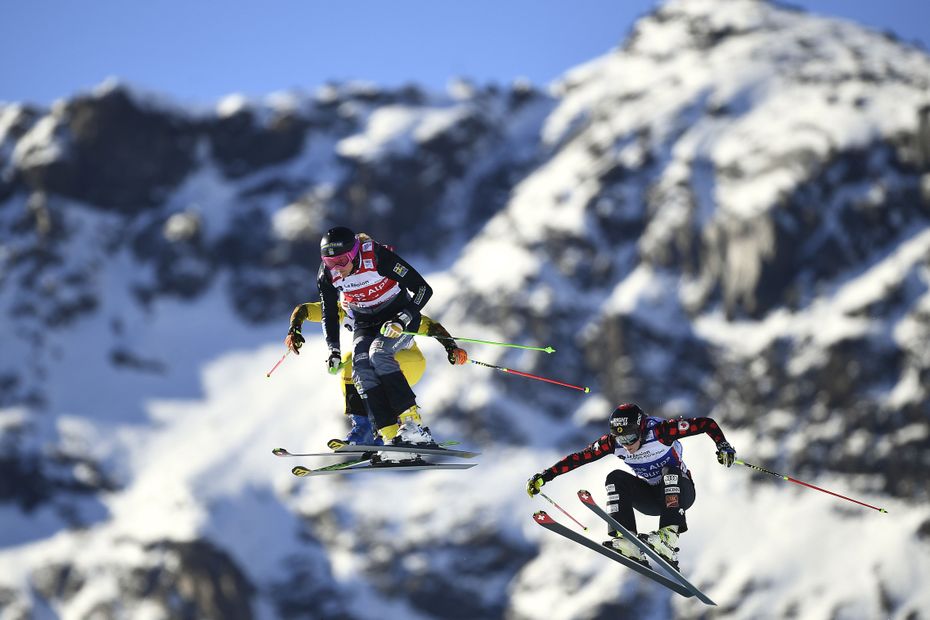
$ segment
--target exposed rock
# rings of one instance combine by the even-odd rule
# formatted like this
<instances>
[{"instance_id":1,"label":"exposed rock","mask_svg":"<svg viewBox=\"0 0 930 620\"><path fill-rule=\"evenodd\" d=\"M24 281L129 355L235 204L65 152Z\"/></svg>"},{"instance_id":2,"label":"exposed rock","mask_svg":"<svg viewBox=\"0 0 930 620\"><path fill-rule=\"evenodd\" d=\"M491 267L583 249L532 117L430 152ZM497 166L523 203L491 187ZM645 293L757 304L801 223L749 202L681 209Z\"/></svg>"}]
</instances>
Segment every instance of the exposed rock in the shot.
<instances>
[{"instance_id":1,"label":"exposed rock","mask_svg":"<svg viewBox=\"0 0 930 620\"><path fill-rule=\"evenodd\" d=\"M101 208L128 214L138 213L161 202L170 190L183 180L192 169L196 136L193 124L184 117L152 107L141 107L124 88L117 87L97 95L80 96L68 102L45 117L24 137L18 164L19 173L31 189L73 198ZM29 136L42 131L31 140Z\"/></svg>"},{"instance_id":2,"label":"exposed rock","mask_svg":"<svg viewBox=\"0 0 930 620\"><path fill-rule=\"evenodd\" d=\"M266 124L259 120L255 112L248 108L242 108L230 115L218 118L207 125L207 132L211 144L213 156L229 177L236 178L274 164L282 162L296 155L303 147L309 124L307 120L292 112L278 112Z\"/></svg>"},{"instance_id":3,"label":"exposed rock","mask_svg":"<svg viewBox=\"0 0 930 620\"><path fill-rule=\"evenodd\" d=\"M160 554L163 559L144 576L137 574L133 580L124 582L123 587L127 594L138 600L158 601L165 613L171 617L212 620L249 620L253 618L252 599L256 590L230 556L207 541L198 540L190 542L166 541L149 546L148 550Z\"/></svg>"}]
</instances>

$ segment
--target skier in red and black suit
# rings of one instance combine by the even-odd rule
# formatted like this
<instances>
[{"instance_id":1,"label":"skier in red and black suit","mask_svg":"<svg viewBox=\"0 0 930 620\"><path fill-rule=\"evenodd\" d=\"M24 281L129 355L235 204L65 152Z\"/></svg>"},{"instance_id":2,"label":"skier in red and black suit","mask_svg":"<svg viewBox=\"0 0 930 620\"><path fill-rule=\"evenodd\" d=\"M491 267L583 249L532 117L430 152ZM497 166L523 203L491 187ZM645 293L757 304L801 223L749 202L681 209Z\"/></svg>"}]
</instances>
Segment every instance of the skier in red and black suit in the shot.
<instances>
[{"instance_id":1,"label":"skier in red and black suit","mask_svg":"<svg viewBox=\"0 0 930 620\"><path fill-rule=\"evenodd\" d=\"M339 304L354 318L353 341L353 379L384 442L399 444L432 444L433 440L417 412L416 398L394 357L396 353L413 345L413 336L402 333L418 331L422 309L432 295L432 289L415 269L387 247L376 242L366 235L357 234L345 227L336 227L328 231L321 241L321 264L318 276L318 286L322 303L322 322L325 338L330 351L327 366L331 373L337 373L341 362L339 322ZM382 460L402 460L416 457L412 454L392 453L388 456L381 455Z\"/></svg>"},{"instance_id":2,"label":"skier in red and black suit","mask_svg":"<svg viewBox=\"0 0 930 620\"><path fill-rule=\"evenodd\" d=\"M621 459L633 470L634 474L618 469L608 474L605 484L608 496L607 511L621 524L635 534L637 530L634 509L646 514L660 517L659 529L643 537L646 543L676 567L678 535L688 530L684 512L695 502L695 489L690 472L682 459L680 438L706 433L716 444L718 462L730 468L735 459L735 451L725 438L718 424L710 417L670 420L647 415L635 404L626 403L618 406L610 416L608 433L583 450L567 456L553 466L530 478L526 490L532 498L545 483L560 475L611 454ZM637 561L645 561L645 557L637 546L615 531L608 531L610 538L603 544Z\"/></svg>"}]
</instances>

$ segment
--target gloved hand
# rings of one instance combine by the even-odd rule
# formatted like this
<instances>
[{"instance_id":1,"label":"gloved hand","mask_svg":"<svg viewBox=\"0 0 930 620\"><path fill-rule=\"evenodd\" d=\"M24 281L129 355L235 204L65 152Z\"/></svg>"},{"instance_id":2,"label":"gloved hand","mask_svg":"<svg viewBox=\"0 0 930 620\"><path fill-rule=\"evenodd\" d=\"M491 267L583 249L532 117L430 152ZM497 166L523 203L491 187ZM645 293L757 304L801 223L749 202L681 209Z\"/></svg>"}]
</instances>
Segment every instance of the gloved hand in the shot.
<instances>
[{"instance_id":1,"label":"gloved hand","mask_svg":"<svg viewBox=\"0 0 930 620\"><path fill-rule=\"evenodd\" d=\"M735 460L735 450L727 441L723 441L716 445L717 449L716 456L719 463L728 467L732 466Z\"/></svg>"},{"instance_id":2,"label":"gloved hand","mask_svg":"<svg viewBox=\"0 0 930 620\"><path fill-rule=\"evenodd\" d=\"M461 365L468 362L468 356L465 350L455 347L450 347L447 351L449 363L453 365Z\"/></svg>"},{"instance_id":3,"label":"gloved hand","mask_svg":"<svg viewBox=\"0 0 930 620\"><path fill-rule=\"evenodd\" d=\"M380 332L382 336L389 338L398 338L410 323L413 317L406 311L402 311L392 319L382 325Z\"/></svg>"},{"instance_id":4,"label":"gloved hand","mask_svg":"<svg viewBox=\"0 0 930 620\"><path fill-rule=\"evenodd\" d=\"M305 341L305 340L301 333L301 327L294 325L289 330L284 342L287 348L291 350L295 354L299 355L299 350Z\"/></svg>"},{"instance_id":5,"label":"gloved hand","mask_svg":"<svg viewBox=\"0 0 930 620\"><path fill-rule=\"evenodd\" d=\"M527 492L530 497L532 497L539 493L540 493L541 488L545 483L542 473L537 473L530 478L527 483Z\"/></svg>"},{"instance_id":6,"label":"gloved hand","mask_svg":"<svg viewBox=\"0 0 930 620\"><path fill-rule=\"evenodd\" d=\"M387 338L399 338L404 330L404 326L399 320L393 320L384 323L382 326L380 331L381 335Z\"/></svg>"},{"instance_id":7,"label":"gloved hand","mask_svg":"<svg viewBox=\"0 0 930 620\"><path fill-rule=\"evenodd\" d=\"M338 373L340 369L342 358L341 354L339 350L333 349L335 350L331 350L330 354L326 361L327 367L329 373L334 375Z\"/></svg>"},{"instance_id":8,"label":"gloved hand","mask_svg":"<svg viewBox=\"0 0 930 620\"><path fill-rule=\"evenodd\" d=\"M351 332L354 331L355 320L353 311L348 303L345 299L340 299L340 305L342 310L341 315L341 323L344 328Z\"/></svg>"}]
</instances>

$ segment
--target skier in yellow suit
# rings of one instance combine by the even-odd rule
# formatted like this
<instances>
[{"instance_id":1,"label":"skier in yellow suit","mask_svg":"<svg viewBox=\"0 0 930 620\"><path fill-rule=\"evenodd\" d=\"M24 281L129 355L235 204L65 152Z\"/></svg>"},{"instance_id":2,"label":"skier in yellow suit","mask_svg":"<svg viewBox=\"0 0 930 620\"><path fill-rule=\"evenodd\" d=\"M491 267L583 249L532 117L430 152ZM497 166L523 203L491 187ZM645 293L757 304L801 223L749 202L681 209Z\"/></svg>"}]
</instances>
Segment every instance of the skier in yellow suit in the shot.
<instances>
[{"instance_id":1,"label":"skier in yellow suit","mask_svg":"<svg viewBox=\"0 0 930 620\"><path fill-rule=\"evenodd\" d=\"M361 398L352 378L352 351L343 355L341 367L341 385L345 400L345 413L350 419L352 427L345 439L333 439L328 442L330 448L335 449L344 444L375 445L382 443L380 437L376 436ZM322 319L321 302L308 302L296 306L291 314L290 324L291 328L284 342L289 349L297 355L304 340L300 330L304 321L319 323ZM436 338L446 350L449 362L454 365L466 364L468 360L467 352L457 346L454 340L440 323L422 315L417 333ZM396 359L409 385L414 385L421 379L426 367L425 358L414 341L409 348L399 351L396 355ZM340 322L348 329L352 330L352 320L341 307L339 313Z\"/></svg>"}]
</instances>

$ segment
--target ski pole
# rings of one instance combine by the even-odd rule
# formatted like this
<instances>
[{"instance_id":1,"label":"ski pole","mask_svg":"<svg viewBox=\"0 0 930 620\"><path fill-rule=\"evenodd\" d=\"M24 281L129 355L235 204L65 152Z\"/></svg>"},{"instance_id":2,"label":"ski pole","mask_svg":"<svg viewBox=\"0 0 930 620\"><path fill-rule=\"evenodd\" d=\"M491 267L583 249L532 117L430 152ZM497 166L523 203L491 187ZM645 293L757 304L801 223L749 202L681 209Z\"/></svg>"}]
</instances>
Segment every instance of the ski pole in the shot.
<instances>
[{"instance_id":1,"label":"ski pole","mask_svg":"<svg viewBox=\"0 0 930 620\"><path fill-rule=\"evenodd\" d=\"M585 531L588 531L588 528L586 527L571 515L564 509L558 504L550 498L544 493L540 491L539 494L541 496L554 506L569 518L573 521Z\"/></svg>"},{"instance_id":2,"label":"ski pole","mask_svg":"<svg viewBox=\"0 0 930 620\"><path fill-rule=\"evenodd\" d=\"M771 471L756 465L745 462L741 460L734 460L734 463L740 464L752 469L792 482L823 492L877 511L888 514L887 510L844 496L839 494L793 478L789 476Z\"/></svg>"},{"instance_id":3,"label":"ski pole","mask_svg":"<svg viewBox=\"0 0 930 620\"><path fill-rule=\"evenodd\" d=\"M266 378L270 378L271 374L276 370L290 353L292 349L288 348L285 353L275 365L266 373Z\"/></svg>"},{"instance_id":4,"label":"ski pole","mask_svg":"<svg viewBox=\"0 0 930 620\"><path fill-rule=\"evenodd\" d=\"M443 340L451 340L484 344L530 350L542 351L550 354L555 352L555 349L550 346L544 347L538 347L523 345L483 340L469 338L448 336L438 336L431 336ZM406 335L420 336L429 335L415 332L404 331L402 333Z\"/></svg>"},{"instance_id":5,"label":"ski pole","mask_svg":"<svg viewBox=\"0 0 930 620\"><path fill-rule=\"evenodd\" d=\"M546 382L555 384L574 389L587 393L590 393L590 388L585 386L579 386L543 377L536 375L515 370L482 362L475 360L469 358L469 362L478 365L499 370L508 373Z\"/></svg>"}]
</instances>

